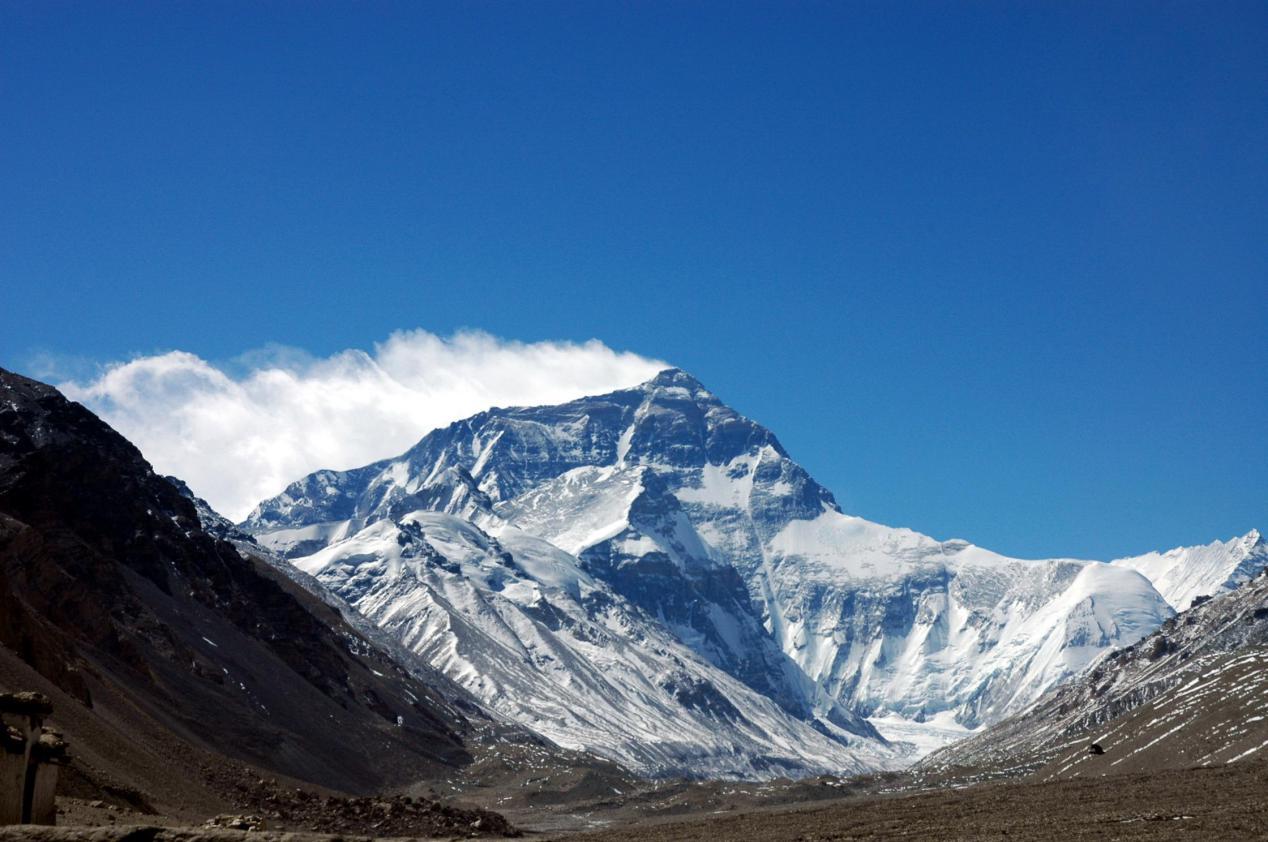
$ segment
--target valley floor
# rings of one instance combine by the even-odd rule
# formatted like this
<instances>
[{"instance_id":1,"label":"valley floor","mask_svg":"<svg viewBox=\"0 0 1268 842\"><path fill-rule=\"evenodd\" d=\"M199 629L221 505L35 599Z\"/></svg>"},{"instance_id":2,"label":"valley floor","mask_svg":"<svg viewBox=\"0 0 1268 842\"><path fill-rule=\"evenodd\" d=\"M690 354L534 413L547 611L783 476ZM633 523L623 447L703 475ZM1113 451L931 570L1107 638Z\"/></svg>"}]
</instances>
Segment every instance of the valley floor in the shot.
<instances>
[{"instance_id":1,"label":"valley floor","mask_svg":"<svg viewBox=\"0 0 1268 842\"><path fill-rule=\"evenodd\" d=\"M716 840L814 842L903 839L933 840L1208 839L1268 839L1268 760L1219 766L1044 782L999 782L921 791L900 791L911 779L895 775L850 780L824 779L803 782L666 784L638 791L552 803L539 799L506 812L527 838L550 842L712 842ZM309 821L305 833L292 822L266 822L263 830L249 833L192 826L174 817L139 813L98 802L59 798L60 822L69 826L54 828L0 828L2 842L249 842L324 842L370 838L341 832L337 837L322 835L340 829ZM443 838L504 838L475 825L449 827ZM572 796L607 788L588 774ZM388 836L403 837L428 827L424 821L417 828L395 825ZM382 833L367 825L359 833Z\"/></svg>"},{"instance_id":2,"label":"valley floor","mask_svg":"<svg viewBox=\"0 0 1268 842\"><path fill-rule=\"evenodd\" d=\"M547 839L571 842L658 842L664 840L715 842L719 840L796 840L803 842L898 839L975 840L1164 839L1268 839L1268 763L1249 764L1043 783L997 783L901 795L869 795L783 808L721 810L704 815L666 820L646 820L606 830L579 834L545 835Z\"/></svg>"}]
</instances>

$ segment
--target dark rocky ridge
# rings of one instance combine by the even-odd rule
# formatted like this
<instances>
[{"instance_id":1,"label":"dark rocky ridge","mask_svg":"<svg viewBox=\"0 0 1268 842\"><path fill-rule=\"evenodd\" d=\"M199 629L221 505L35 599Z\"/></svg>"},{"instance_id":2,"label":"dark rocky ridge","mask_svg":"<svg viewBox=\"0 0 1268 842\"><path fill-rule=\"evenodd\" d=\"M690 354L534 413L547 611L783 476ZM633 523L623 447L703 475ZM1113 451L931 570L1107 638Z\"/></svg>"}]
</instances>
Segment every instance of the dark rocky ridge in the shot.
<instances>
[{"instance_id":1,"label":"dark rocky ridge","mask_svg":"<svg viewBox=\"0 0 1268 842\"><path fill-rule=\"evenodd\" d=\"M435 683L422 682L345 622L340 613L264 563L203 530L194 503L168 480L155 474L136 449L94 415L50 387L0 368L0 684L48 682L47 691L57 693L59 719L82 761L76 771L80 787L134 792L138 803L159 803L179 792L195 801L195 789L164 785L163 758L198 758L166 771L167 778L197 777L225 758L346 793L367 794L451 773L472 759L465 740L487 720L463 692L437 676Z\"/></svg>"}]
</instances>

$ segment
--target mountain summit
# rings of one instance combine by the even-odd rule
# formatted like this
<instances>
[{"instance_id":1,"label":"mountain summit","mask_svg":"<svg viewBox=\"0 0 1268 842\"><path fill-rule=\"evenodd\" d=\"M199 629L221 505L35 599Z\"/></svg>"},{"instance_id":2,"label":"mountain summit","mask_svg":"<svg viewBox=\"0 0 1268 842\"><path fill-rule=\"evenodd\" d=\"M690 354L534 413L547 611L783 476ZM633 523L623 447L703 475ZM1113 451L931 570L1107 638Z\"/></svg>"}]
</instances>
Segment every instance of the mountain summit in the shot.
<instances>
[{"instance_id":1,"label":"mountain summit","mask_svg":"<svg viewBox=\"0 0 1268 842\"><path fill-rule=\"evenodd\" d=\"M487 703L559 740L661 771L686 763L730 773L760 774L778 767L829 770L837 749L790 752L784 740L804 722L860 764L883 765L1020 709L1109 650L1134 643L1175 613L1156 585L1171 567L1058 559L1032 561L1007 558L962 541L943 541L843 514L831 494L794 461L770 431L727 406L688 373L670 368L639 386L556 406L493 409L431 432L402 456L346 472L317 471L257 507L242 527L322 580L419 651L442 653L446 671ZM576 712L547 717L513 699L502 662L513 663L515 680L578 693L576 702L611 712L602 724ZM613 651L672 654L669 660L693 665L686 685L661 655L636 670L655 685L608 686ZM653 758L628 741L630 721L661 722L647 711L646 699L666 701L664 731L676 741ZM705 729L723 720L739 724L722 745L674 725L675 705L688 708ZM775 703L779 725L764 712L764 734L752 737L753 699ZM604 643L596 650L586 624L602 625Z\"/></svg>"}]
</instances>

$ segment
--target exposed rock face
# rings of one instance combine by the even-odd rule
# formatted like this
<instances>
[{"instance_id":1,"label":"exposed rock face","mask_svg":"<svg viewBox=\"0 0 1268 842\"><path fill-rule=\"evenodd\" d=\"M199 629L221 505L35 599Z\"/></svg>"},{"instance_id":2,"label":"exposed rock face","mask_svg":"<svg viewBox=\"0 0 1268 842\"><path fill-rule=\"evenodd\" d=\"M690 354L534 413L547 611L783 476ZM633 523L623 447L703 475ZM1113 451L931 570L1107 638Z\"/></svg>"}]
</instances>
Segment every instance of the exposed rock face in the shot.
<instances>
[{"instance_id":1,"label":"exposed rock face","mask_svg":"<svg viewBox=\"0 0 1268 842\"><path fill-rule=\"evenodd\" d=\"M357 792L440 773L469 759L463 740L471 725L458 706L475 711L465 694L442 677L428 685L408 673L325 606L261 561L247 557L203 528L194 504L171 482L155 474L136 449L88 411L44 385L0 369L0 640L1 644L121 732L138 722L157 723L172 744L189 744L307 780ZM92 756L93 738L69 735L76 746Z\"/></svg>"},{"instance_id":2,"label":"exposed rock face","mask_svg":"<svg viewBox=\"0 0 1268 842\"><path fill-rule=\"evenodd\" d=\"M1022 709L1051 686L1079 673L1105 650L1132 644L1175 613L1148 577L1127 565L1065 559L1026 561L1003 557L962 541L942 541L842 514L831 494L793 461L771 432L733 411L684 371L668 370L638 387L553 407L494 409L433 432L402 456L348 472L318 471L258 507L242 526L264 544L311 570L355 604L389 566L351 582L331 563L354 552L359 533L380 523L400 523L407 512L430 511L456 517L504 544L507 534L541 539L574 563L594 589L631 606L693 655L776 703L788 715L845 740L873 736L862 715L917 724L929 719L974 728ZM450 620L413 624L415 647L445 647L476 629L490 631L483 613L460 601L444 604ZM398 605L367 612L400 625L412 610L407 585L398 586ZM521 646L519 626L502 618L496 634ZM448 559L453 577L466 575L439 541L431 542L438 559ZM571 646L568 661L585 662L590 655ZM626 638L647 637L646 623ZM438 560L427 569L437 576L444 568ZM488 701L497 690L474 689Z\"/></svg>"}]
</instances>

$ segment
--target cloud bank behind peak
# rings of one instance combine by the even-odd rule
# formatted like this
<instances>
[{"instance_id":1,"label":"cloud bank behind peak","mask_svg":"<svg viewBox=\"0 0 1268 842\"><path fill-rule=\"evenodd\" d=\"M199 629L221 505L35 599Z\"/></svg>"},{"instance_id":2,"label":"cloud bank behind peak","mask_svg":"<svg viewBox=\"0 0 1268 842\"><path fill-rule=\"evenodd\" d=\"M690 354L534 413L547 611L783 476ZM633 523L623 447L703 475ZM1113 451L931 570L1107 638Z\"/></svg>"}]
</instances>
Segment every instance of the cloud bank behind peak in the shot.
<instances>
[{"instance_id":1,"label":"cloud bank behind peak","mask_svg":"<svg viewBox=\"0 0 1268 842\"><path fill-rule=\"evenodd\" d=\"M640 383L667 364L629 352L617 352L599 341L522 343L470 330L445 338L422 330L395 332L370 352L349 349L321 359L290 348L271 348L245 354L230 370L183 351L172 351L108 365L93 379L60 383L65 395L89 407L138 446L159 472L179 476L228 518L241 520L257 502L282 490L290 482L318 468L344 470L403 452L427 432L490 407L557 403Z\"/></svg>"}]
</instances>

